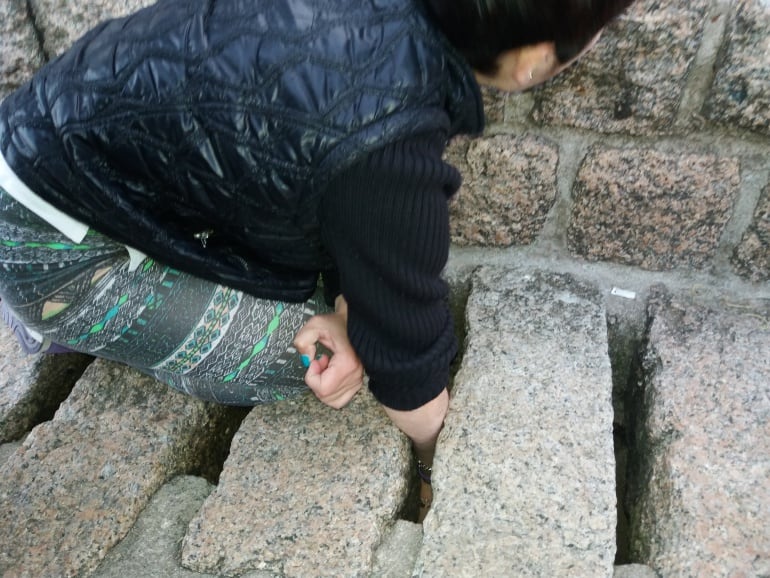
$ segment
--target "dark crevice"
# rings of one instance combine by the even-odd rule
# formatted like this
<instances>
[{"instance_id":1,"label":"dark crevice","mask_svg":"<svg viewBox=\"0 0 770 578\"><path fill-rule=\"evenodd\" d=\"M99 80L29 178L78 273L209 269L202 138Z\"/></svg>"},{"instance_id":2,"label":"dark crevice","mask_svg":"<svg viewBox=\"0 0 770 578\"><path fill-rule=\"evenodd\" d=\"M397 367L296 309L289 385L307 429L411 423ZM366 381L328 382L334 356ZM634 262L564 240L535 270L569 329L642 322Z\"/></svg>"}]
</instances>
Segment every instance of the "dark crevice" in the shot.
<instances>
[{"instance_id":1,"label":"dark crevice","mask_svg":"<svg viewBox=\"0 0 770 578\"><path fill-rule=\"evenodd\" d=\"M51 59L45 48L45 40L43 32L39 27L34 9L31 0L27 0L25 4L27 16L35 35L35 38L38 44L40 51L44 58L44 61L47 62Z\"/></svg>"},{"instance_id":2,"label":"dark crevice","mask_svg":"<svg viewBox=\"0 0 770 578\"><path fill-rule=\"evenodd\" d=\"M620 565L644 562L634 559L631 546L631 540L633 533L630 511L630 492L639 468L639 459L638 446L633 442L638 424L639 391L643 382L643 357L648 336L648 323L646 319L630 318L611 314L607 318L609 353L612 367L614 416L613 423L613 434L616 468L617 517L616 542L617 546L615 564Z\"/></svg>"},{"instance_id":3,"label":"dark crevice","mask_svg":"<svg viewBox=\"0 0 770 578\"><path fill-rule=\"evenodd\" d=\"M216 406L212 414L212 420L209 426L210 433L202 437L194 453L195 457L191 465L184 473L190 475L202 477L214 485L218 484L220 475L230 451L231 443L241 424L252 408L248 407Z\"/></svg>"},{"instance_id":4,"label":"dark crevice","mask_svg":"<svg viewBox=\"0 0 770 578\"><path fill-rule=\"evenodd\" d=\"M36 367L27 395L17 408L16 416L13 412L7 416L9 420L5 423L3 432L0 436L0 443L24 439L34 427L51 420L62 403L67 399L77 382L95 358L79 353L54 354L37 354Z\"/></svg>"}]
</instances>

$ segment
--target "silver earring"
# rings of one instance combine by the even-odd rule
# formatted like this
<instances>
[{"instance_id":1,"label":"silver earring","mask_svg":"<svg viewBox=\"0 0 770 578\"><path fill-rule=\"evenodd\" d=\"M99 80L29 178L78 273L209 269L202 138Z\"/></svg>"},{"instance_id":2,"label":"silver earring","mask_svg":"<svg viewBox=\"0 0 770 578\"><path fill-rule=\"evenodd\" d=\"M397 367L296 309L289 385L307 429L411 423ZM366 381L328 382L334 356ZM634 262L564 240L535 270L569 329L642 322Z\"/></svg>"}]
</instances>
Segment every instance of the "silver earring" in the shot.
<instances>
[{"instance_id":1,"label":"silver earring","mask_svg":"<svg viewBox=\"0 0 770 578\"><path fill-rule=\"evenodd\" d=\"M529 80L532 81L533 79L533 70L530 70L529 73Z\"/></svg>"}]
</instances>

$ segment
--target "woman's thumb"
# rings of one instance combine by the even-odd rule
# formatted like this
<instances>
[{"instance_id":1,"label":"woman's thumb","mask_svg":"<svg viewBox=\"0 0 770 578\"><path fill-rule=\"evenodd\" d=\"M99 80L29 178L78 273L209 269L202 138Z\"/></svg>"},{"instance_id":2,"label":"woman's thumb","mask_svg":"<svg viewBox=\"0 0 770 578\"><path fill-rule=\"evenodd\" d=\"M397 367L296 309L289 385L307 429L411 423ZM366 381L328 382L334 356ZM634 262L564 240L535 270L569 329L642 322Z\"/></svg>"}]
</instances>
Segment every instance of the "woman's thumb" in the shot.
<instances>
[{"instance_id":1,"label":"woman's thumb","mask_svg":"<svg viewBox=\"0 0 770 578\"><path fill-rule=\"evenodd\" d=\"M305 324L296 335L293 342L294 346L299 354L302 363L304 367L308 368L315 357L316 353L316 344L318 337L318 331L311 326Z\"/></svg>"}]
</instances>

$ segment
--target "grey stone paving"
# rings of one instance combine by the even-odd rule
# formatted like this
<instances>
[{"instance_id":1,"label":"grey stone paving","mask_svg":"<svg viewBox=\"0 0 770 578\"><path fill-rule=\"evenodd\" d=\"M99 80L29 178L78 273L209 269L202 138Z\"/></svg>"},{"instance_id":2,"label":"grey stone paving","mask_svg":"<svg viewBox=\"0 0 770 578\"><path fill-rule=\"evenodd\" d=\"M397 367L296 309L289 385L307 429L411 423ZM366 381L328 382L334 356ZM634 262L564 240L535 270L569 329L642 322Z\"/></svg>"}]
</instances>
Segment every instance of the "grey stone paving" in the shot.
<instances>
[{"instance_id":1,"label":"grey stone paving","mask_svg":"<svg viewBox=\"0 0 770 578\"><path fill-rule=\"evenodd\" d=\"M612 379L608 354L606 322L602 298L597 291L566 276L516 270L483 269L476 275L467 311L469 342L454 388L452 404L434 466L434 504L424 523L425 536L416 571L422 576L612 576L615 551L615 480L612 438Z\"/></svg>"},{"instance_id":2,"label":"grey stone paving","mask_svg":"<svg viewBox=\"0 0 770 578\"><path fill-rule=\"evenodd\" d=\"M0 467L0 575L4 577L23 576L73 576L90 572L109 549L123 538L155 491L174 474L186 471L195 465L209 440L217 435L222 408L181 395L152 379L112 363L99 360L91 365L51 421L36 426L19 447Z\"/></svg>"},{"instance_id":3,"label":"grey stone paving","mask_svg":"<svg viewBox=\"0 0 770 578\"><path fill-rule=\"evenodd\" d=\"M657 295L651 306L653 321L645 357L646 371L636 415L640 417L637 453L646 457L633 477L638 497L632 510L632 552L637 558L645 560L663 576L770 576L770 440L770 304L725 302L719 309L664 294Z\"/></svg>"},{"instance_id":4,"label":"grey stone paving","mask_svg":"<svg viewBox=\"0 0 770 578\"><path fill-rule=\"evenodd\" d=\"M341 412L323 405L312 395L281 403L255 407L243 422L233 442L218 485L191 524L183 545L182 565L201 572L216 572L233 575L253 570L268 570L287 577L324 576L365 576L372 572L374 551L399 515L406 498L412 461L407 440L390 422L371 394L364 390Z\"/></svg>"},{"instance_id":5,"label":"grey stone paving","mask_svg":"<svg viewBox=\"0 0 770 578\"><path fill-rule=\"evenodd\" d=\"M406 497L411 462L405 438L396 432L368 394L341 412L326 408L310 397L255 409L242 423L216 488L195 477L170 478L189 469L203 451L195 445L225 427L213 408L177 394L150 379L109 362L97 361L86 371L52 421L39 424L22 442L0 445L0 573L4 577L78 575L186 578L197 576L370 576L381 578L420 576L556 576L644 578L676 576L761 576L770 571L767 480L770 476L770 367L770 310L766 301L701 304L674 298L653 289L642 404L625 409L646 418L632 424L645 433L631 459L633 556L655 569L637 564L613 568L616 511L612 447L612 404L604 296L593 286L566 275L514 268L483 268L476 272L467 308L468 344L454 387L452 405L435 464L435 501L424 527L399 519Z\"/></svg>"}]
</instances>

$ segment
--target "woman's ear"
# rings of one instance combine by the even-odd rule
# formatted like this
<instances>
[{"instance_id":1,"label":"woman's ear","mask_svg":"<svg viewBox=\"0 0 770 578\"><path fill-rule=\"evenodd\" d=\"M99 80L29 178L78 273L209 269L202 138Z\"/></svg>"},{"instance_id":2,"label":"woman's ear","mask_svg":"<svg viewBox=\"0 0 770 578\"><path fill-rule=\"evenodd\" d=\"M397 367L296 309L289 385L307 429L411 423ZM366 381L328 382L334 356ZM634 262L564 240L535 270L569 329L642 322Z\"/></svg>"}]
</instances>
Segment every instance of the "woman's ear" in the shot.
<instances>
[{"instance_id":1,"label":"woman's ear","mask_svg":"<svg viewBox=\"0 0 770 578\"><path fill-rule=\"evenodd\" d=\"M554 43L550 42L544 42L508 50L499 56L497 62L498 66L495 74L491 75L476 73L476 78L480 84L492 86L505 91L516 92L525 90L543 82L551 77L557 62Z\"/></svg>"}]
</instances>

